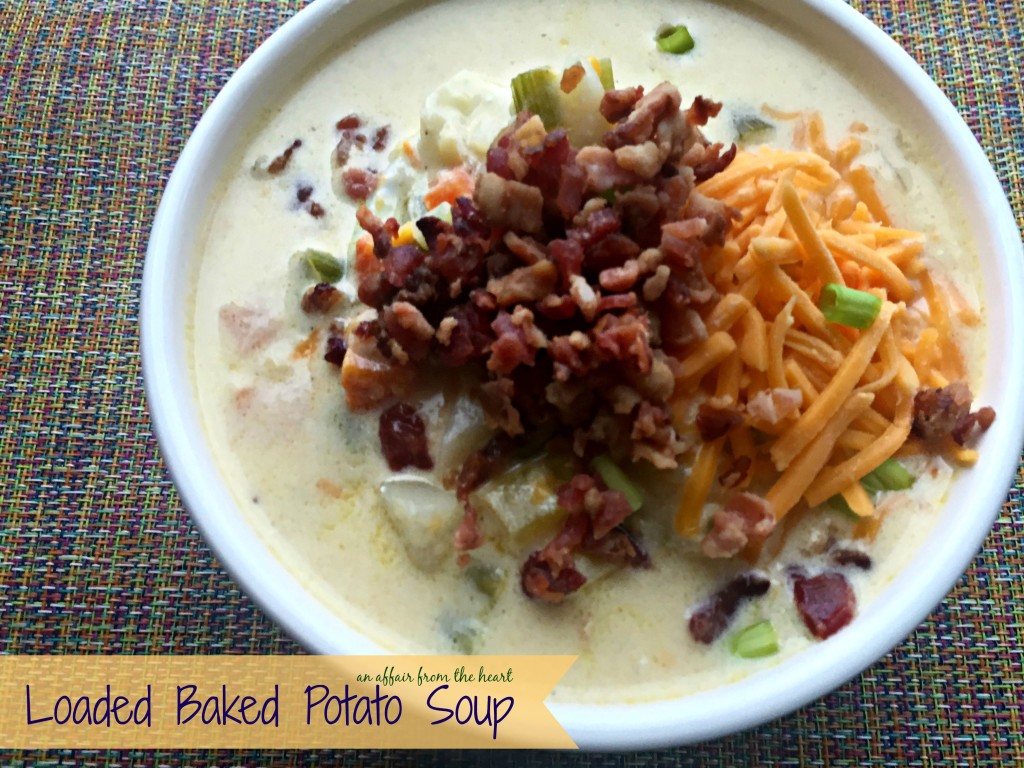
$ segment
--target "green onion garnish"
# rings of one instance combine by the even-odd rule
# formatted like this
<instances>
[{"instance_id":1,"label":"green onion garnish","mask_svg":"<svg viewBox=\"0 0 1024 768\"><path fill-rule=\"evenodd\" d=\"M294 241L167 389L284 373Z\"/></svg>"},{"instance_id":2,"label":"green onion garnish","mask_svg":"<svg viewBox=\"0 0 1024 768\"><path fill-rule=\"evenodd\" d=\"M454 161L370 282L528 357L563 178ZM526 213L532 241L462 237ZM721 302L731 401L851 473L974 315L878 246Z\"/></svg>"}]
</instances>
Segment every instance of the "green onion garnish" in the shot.
<instances>
[{"instance_id":1,"label":"green onion garnish","mask_svg":"<svg viewBox=\"0 0 1024 768\"><path fill-rule=\"evenodd\" d=\"M319 282L326 283L336 283L342 278L343 272L341 262L329 253L315 249L306 249L299 254L306 262Z\"/></svg>"},{"instance_id":2,"label":"green onion garnish","mask_svg":"<svg viewBox=\"0 0 1024 768\"><path fill-rule=\"evenodd\" d=\"M560 81L554 70L545 67L526 71L514 77L511 83L514 107L517 113L526 110L540 117L546 129L551 130L557 126L561 117L560 98Z\"/></svg>"},{"instance_id":3,"label":"green onion garnish","mask_svg":"<svg viewBox=\"0 0 1024 768\"><path fill-rule=\"evenodd\" d=\"M484 595L492 599L496 598L504 586L505 581L503 572L497 568L487 566L480 563L473 563L466 568L466 574L475 588Z\"/></svg>"},{"instance_id":4,"label":"green onion garnish","mask_svg":"<svg viewBox=\"0 0 1024 768\"><path fill-rule=\"evenodd\" d=\"M612 63L610 58L602 58L598 60L598 74L600 82L605 90L611 90L615 88Z\"/></svg>"},{"instance_id":5,"label":"green onion garnish","mask_svg":"<svg viewBox=\"0 0 1024 768\"><path fill-rule=\"evenodd\" d=\"M845 499L841 494L835 494L825 502L829 507L854 519L859 519L859 517L853 510Z\"/></svg>"},{"instance_id":6,"label":"green onion garnish","mask_svg":"<svg viewBox=\"0 0 1024 768\"><path fill-rule=\"evenodd\" d=\"M763 141L775 132L774 125L754 115L740 115L733 118L733 126L736 132L736 140L742 144Z\"/></svg>"},{"instance_id":7,"label":"green onion garnish","mask_svg":"<svg viewBox=\"0 0 1024 768\"><path fill-rule=\"evenodd\" d=\"M903 490L910 488L916 480L915 476L894 459L890 458L885 461L875 469L862 478L861 482L865 489L871 493L876 493L884 491Z\"/></svg>"},{"instance_id":8,"label":"green onion garnish","mask_svg":"<svg viewBox=\"0 0 1024 768\"><path fill-rule=\"evenodd\" d=\"M621 491L625 496L633 511L639 510L643 503L644 497L642 492L612 460L606 453L593 459L592 465L609 489Z\"/></svg>"},{"instance_id":9,"label":"green onion garnish","mask_svg":"<svg viewBox=\"0 0 1024 768\"><path fill-rule=\"evenodd\" d=\"M655 38L658 48L663 52L675 54L683 54L694 48L695 43L686 26L684 25L678 25L674 26L667 26L660 29Z\"/></svg>"},{"instance_id":10,"label":"green onion garnish","mask_svg":"<svg viewBox=\"0 0 1024 768\"><path fill-rule=\"evenodd\" d=\"M765 620L744 629L732 636L730 640L730 649L733 654L742 658L757 658L771 655L777 652L779 648L777 635L770 621Z\"/></svg>"},{"instance_id":11,"label":"green onion garnish","mask_svg":"<svg viewBox=\"0 0 1024 768\"><path fill-rule=\"evenodd\" d=\"M882 305L882 299L876 295L834 283L827 283L822 288L818 304L826 319L831 322L862 330L870 327L880 312Z\"/></svg>"}]
</instances>

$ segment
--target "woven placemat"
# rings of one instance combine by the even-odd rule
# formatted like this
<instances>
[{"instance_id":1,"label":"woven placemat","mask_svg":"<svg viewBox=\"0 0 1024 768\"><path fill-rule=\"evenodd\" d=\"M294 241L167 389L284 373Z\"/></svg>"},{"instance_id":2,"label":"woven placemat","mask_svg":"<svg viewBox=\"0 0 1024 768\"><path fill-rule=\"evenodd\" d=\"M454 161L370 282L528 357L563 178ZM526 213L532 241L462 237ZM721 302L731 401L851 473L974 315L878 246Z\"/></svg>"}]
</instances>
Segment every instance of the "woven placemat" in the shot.
<instances>
[{"instance_id":1,"label":"woven placemat","mask_svg":"<svg viewBox=\"0 0 1024 768\"><path fill-rule=\"evenodd\" d=\"M140 378L137 319L144 250L159 195L178 154L203 111L243 58L303 3L193 0L187 3L2 0L0 15L0 496L0 653L294 653L301 652L238 590L197 534L167 477L151 433ZM401 765L850 766L1023 766L1024 526L1021 471L982 553L951 594L915 634L858 678L811 706L752 731L681 750L605 756L487 753L129 753L34 752L0 754L7 765ZM1010 197L1019 227L1024 225L1022 42L1023 8L1018 0L858 0L853 4L904 46L945 90L980 140Z\"/></svg>"}]
</instances>

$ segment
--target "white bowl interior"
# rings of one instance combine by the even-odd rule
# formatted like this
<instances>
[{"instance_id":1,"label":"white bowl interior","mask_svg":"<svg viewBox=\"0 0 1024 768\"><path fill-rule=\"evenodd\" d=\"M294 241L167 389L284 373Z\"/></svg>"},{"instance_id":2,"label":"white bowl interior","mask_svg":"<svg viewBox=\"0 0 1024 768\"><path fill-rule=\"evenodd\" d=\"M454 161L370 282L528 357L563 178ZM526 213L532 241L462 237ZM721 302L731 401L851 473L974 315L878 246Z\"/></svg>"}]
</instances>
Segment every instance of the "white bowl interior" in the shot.
<instances>
[{"instance_id":1,"label":"white bowl interior","mask_svg":"<svg viewBox=\"0 0 1024 768\"><path fill-rule=\"evenodd\" d=\"M963 180L962 204L978 244L983 272L989 349L980 401L994 405L999 416L982 443L987 459L955 483L937 526L913 560L848 629L771 669L721 688L681 699L622 706L552 705L552 710L579 745L591 748L640 748L694 742L754 726L810 702L861 671L908 635L940 602L978 550L1001 505L1016 468L1024 426L1018 391L1024 376L1024 346L1011 340L1024 338L1024 282L1021 245L1012 212L985 155L948 100L898 45L840 0L754 0L756 4L799 33L812 36L838 61L887 86L892 99L914 118L951 173ZM246 134L310 66L328 52L335 40L402 4L400 0L319 0L286 24L241 67L201 120L169 181L155 223L146 260L142 294L142 356L147 395L157 437L172 476L194 520L234 578L257 603L310 651L328 654L381 653L379 646L344 623L334 612L311 597L250 528L218 472L204 432L189 373L189 346L185 331L208 199L215 195L238 136Z\"/></svg>"}]
</instances>

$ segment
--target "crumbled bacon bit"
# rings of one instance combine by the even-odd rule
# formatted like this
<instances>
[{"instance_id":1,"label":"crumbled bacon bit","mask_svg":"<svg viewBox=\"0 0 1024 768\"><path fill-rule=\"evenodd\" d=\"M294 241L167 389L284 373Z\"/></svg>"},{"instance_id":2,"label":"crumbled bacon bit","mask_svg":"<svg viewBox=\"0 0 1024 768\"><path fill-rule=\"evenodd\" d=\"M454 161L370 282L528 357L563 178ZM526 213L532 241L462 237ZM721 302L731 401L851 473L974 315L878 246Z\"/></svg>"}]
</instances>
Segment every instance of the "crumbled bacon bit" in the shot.
<instances>
[{"instance_id":1,"label":"crumbled bacon bit","mask_svg":"<svg viewBox=\"0 0 1024 768\"><path fill-rule=\"evenodd\" d=\"M340 367L343 365L344 359L348 348L343 336L332 334L327 337L325 349L324 360L333 365Z\"/></svg>"},{"instance_id":2,"label":"crumbled bacon bit","mask_svg":"<svg viewBox=\"0 0 1024 768\"><path fill-rule=\"evenodd\" d=\"M483 542L483 536L479 526L478 515L474 507L466 501L464 507L464 514L461 522L454 535L454 545L457 551L464 552L479 547Z\"/></svg>"},{"instance_id":3,"label":"crumbled bacon bit","mask_svg":"<svg viewBox=\"0 0 1024 768\"><path fill-rule=\"evenodd\" d=\"M500 435L493 438L481 449L470 455L458 472L454 479L446 479L446 486L454 486L458 500L465 502L471 492L477 488L502 469L507 463L507 452L510 442L506 436Z\"/></svg>"},{"instance_id":4,"label":"crumbled bacon bit","mask_svg":"<svg viewBox=\"0 0 1024 768\"><path fill-rule=\"evenodd\" d=\"M723 507L715 512L712 519L712 527L705 536L702 542L702 550L708 558L724 558L733 557L749 545L757 545L764 541L774 528L776 523L775 517L768 501L752 493L739 493L729 498Z\"/></svg>"},{"instance_id":5,"label":"crumbled bacon bit","mask_svg":"<svg viewBox=\"0 0 1024 768\"><path fill-rule=\"evenodd\" d=\"M797 413L802 402L803 394L799 389L779 388L760 390L747 401L747 412L751 418L772 425L777 424Z\"/></svg>"},{"instance_id":6,"label":"crumbled bacon bit","mask_svg":"<svg viewBox=\"0 0 1024 768\"><path fill-rule=\"evenodd\" d=\"M737 151L737 147L734 142L727 151L721 153L722 145L718 144L712 145L705 154L701 161L694 166L694 179L698 183L708 180L721 171L728 167L734 159Z\"/></svg>"},{"instance_id":7,"label":"crumbled bacon bit","mask_svg":"<svg viewBox=\"0 0 1024 768\"><path fill-rule=\"evenodd\" d=\"M843 566L853 566L862 570L870 570L872 566L872 561L869 555L862 551L857 549L849 548L834 548L830 553L830 558L836 565Z\"/></svg>"},{"instance_id":8,"label":"crumbled bacon bit","mask_svg":"<svg viewBox=\"0 0 1024 768\"><path fill-rule=\"evenodd\" d=\"M336 128L339 130L354 130L359 128L362 124L362 119L357 115L351 114L339 120L336 124Z\"/></svg>"},{"instance_id":9,"label":"crumbled bacon bit","mask_svg":"<svg viewBox=\"0 0 1024 768\"><path fill-rule=\"evenodd\" d=\"M553 262L545 260L516 269L505 276L488 281L486 290L494 296L499 308L539 301L549 295L554 288L558 277L558 270Z\"/></svg>"},{"instance_id":10,"label":"crumbled bacon bit","mask_svg":"<svg viewBox=\"0 0 1024 768\"><path fill-rule=\"evenodd\" d=\"M651 559L641 542L630 530L623 525L618 525L598 540L591 535L587 537L583 543L583 550L589 554L623 567L644 568L651 568Z\"/></svg>"},{"instance_id":11,"label":"crumbled bacon bit","mask_svg":"<svg viewBox=\"0 0 1024 768\"><path fill-rule=\"evenodd\" d=\"M744 419L742 414L737 408L718 407L706 402L699 406L696 425L701 437L704 442L711 442L725 435L733 429L743 423Z\"/></svg>"},{"instance_id":12,"label":"crumbled bacon bit","mask_svg":"<svg viewBox=\"0 0 1024 768\"><path fill-rule=\"evenodd\" d=\"M490 423L498 427L511 436L521 435L524 431L520 414L513 403L514 383L512 379L505 377L482 384L478 398Z\"/></svg>"},{"instance_id":13,"label":"crumbled bacon bit","mask_svg":"<svg viewBox=\"0 0 1024 768\"><path fill-rule=\"evenodd\" d=\"M266 170L269 175L277 175L284 171L289 163L295 150L302 146L302 141L296 138L289 147L271 161Z\"/></svg>"},{"instance_id":14,"label":"crumbled bacon bit","mask_svg":"<svg viewBox=\"0 0 1024 768\"><path fill-rule=\"evenodd\" d=\"M298 203L306 203L310 198L314 190L312 186L302 185L297 189L296 196Z\"/></svg>"},{"instance_id":15,"label":"crumbled bacon bit","mask_svg":"<svg viewBox=\"0 0 1024 768\"><path fill-rule=\"evenodd\" d=\"M762 596L767 593L771 585L771 581L757 572L747 572L737 576L723 588L698 605L693 611L688 622L688 629L694 640L703 644L710 644L720 636L728 627L737 611L744 600Z\"/></svg>"},{"instance_id":16,"label":"crumbled bacon bit","mask_svg":"<svg viewBox=\"0 0 1024 768\"><path fill-rule=\"evenodd\" d=\"M853 618L856 612L856 597L846 577L837 572L826 572L810 578L799 576L795 577L793 586L796 605L805 624L814 636L820 639L829 637L848 624Z\"/></svg>"},{"instance_id":17,"label":"crumbled bacon bit","mask_svg":"<svg viewBox=\"0 0 1024 768\"><path fill-rule=\"evenodd\" d=\"M384 455L392 471L398 471L410 467L426 470L432 469L434 465L428 449L425 424L414 407L406 403L399 402L381 413L379 423L379 435Z\"/></svg>"},{"instance_id":18,"label":"crumbled bacon bit","mask_svg":"<svg viewBox=\"0 0 1024 768\"><path fill-rule=\"evenodd\" d=\"M958 445L963 446L979 435L987 431L994 421L996 415L993 408L986 406L975 412L969 413L958 420L951 433L952 438Z\"/></svg>"},{"instance_id":19,"label":"crumbled bacon bit","mask_svg":"<svg viewBox=\"0 0 1024 768\"><path fill-rule=\"evenodd\" d=\"M315 218L320 218L324 216L326 212L324 208L318 203L314 201L315 202L311 202L308 208L308 212Z\"/></svg>"},{"instance_id":20,"label":"crumbled bacon bit","mask_svg":"<svg viewBox=\"0 0 1024 768\"><path fill-rule=\"evenodd\" d=\"M521 588L527 596L550 603L560 603L567 595L576 591L586 583L585 577L572 567L561 568L556 571L553 566L542 558L540 552L533 552L521 568Z\"/></svg>"},{"instance_id":21,"label":"crumbled bacon bit","mask_svg":"<svg viewBox=\"0 0 1024 768\"><path fill-rule=\"evenodd\" d=\"M747 478L752 462L751 456L741 455L735 459L729 467L719 476L718 480L722 487L727 489L734 488L741 486Z\"/></svg>"},{"instance_id":22,"label":"crumbled bacon bit","mask_svg":"<svg viewBox=\"0 0 1024 768\"><path fill-rule=\"evenodd\" d=\"M643 95L644 90L642 86L619 89L615 89L604 92L600 106L600 111L602 115L608 122L615 123L627 117Z\"/></svg>"},{"instance_id":23,"label":"crumbled bacon bit","mask_svg":"<svg viewBox=\"0 0 1024 768\"><path fill-rule=\"evenodd\" d=\"M301 304L302 309L308 313L326 314L334 308L342 298L341 292L330 283L317 283L304 293Z\"/></svg>"},{"instance_id":24,"label":"crumbled bacon bit","mask_svg":"<svg viewBox=\"0 0 1024 768\"><path fill-rule=\"evenodd\" d=\"M968 415L972 398L970 390L964 382L958 381L941 388L924 388L916 393L914 400L913 433L926 440L933 440L951 433L960 419Z\"/></svg>"},{"instance_id":25,"label":"crumbled bacon bit","mask_svg":"<svg viewBox=\"0 0 1024 768\"><path fill-rule=\"evenodd\" d=\"M697 125L702 126L706 125L709 119L717 116L722 107L722 103L707 99L702 96L696 96L688 109L686 114L687 120L691 125Z\"/></svg>"},{"instance_id":26,"label":"crumbled bacon bit","mask_svg":"<svg viewBox=\"0 0 1024 768\"><path fill-rule=\"evenodd\" d=\"M369 169L348 167L343 172L342 176L345 192L354 201L363 202L375 191L378 181L377 173Z\"/></svg>"},{"instance_id":27,"label":"crumbled bacon bit","mask_svg":"<svg viewBox=\"0 0 1024 768\"><path fill-rule=\"evenodd\" d=\"M599 540L625 520L631 513L631 508L622 491L605 489L602 482L593 475L577 474L568 483L561 487L558 493L559 506L571 514L584 511L589 514L594 538Z\"/></svg>"}]
</instances>

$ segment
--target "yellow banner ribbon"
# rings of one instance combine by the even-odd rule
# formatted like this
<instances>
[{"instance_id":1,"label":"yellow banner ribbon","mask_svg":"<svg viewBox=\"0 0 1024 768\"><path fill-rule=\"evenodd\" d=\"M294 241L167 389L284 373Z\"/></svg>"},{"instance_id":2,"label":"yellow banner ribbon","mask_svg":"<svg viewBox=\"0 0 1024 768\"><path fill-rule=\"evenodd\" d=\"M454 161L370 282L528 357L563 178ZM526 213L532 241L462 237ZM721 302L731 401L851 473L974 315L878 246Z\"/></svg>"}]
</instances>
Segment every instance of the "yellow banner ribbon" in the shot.
<instances>
[{"instance_id":1,"label":"yellow banner ribbon","mask_svg":"<svg viewBox=\"0 0 1024 768\"><path fill-rule=\"evenodd\" d=\"M0 656L0 748L138 748L575 748L575 744L543 703L576 658L571 656L363 656L341 657L290 656Z\"/></svg>"}]
</instances>

